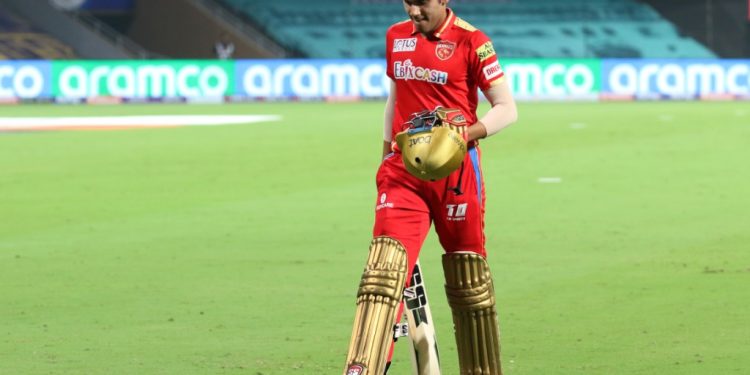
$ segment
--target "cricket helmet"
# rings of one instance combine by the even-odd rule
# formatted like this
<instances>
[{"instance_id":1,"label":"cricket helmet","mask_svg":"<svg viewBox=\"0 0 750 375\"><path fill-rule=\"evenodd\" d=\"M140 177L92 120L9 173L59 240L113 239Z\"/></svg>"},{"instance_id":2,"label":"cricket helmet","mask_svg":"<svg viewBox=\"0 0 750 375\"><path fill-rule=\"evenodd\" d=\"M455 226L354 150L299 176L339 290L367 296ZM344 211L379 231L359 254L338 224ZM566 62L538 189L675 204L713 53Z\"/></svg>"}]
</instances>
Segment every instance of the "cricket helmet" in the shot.
<instances>
[{"instance_id":1,"label":"cricket helmet","mask_svg":"<svg viewBox=\"0 0 750 375\"><path fill-rule=\"evenodd\" d=\"M466 122L459 110L449 109L439 107L433 111L416 113L409 122L409 129L397 135L397 143L402 153L402 159L405 167L410 174L422 180L438 180L446 177L461 166L467 151L466 132Z\"/></svg>"}]
</instances>

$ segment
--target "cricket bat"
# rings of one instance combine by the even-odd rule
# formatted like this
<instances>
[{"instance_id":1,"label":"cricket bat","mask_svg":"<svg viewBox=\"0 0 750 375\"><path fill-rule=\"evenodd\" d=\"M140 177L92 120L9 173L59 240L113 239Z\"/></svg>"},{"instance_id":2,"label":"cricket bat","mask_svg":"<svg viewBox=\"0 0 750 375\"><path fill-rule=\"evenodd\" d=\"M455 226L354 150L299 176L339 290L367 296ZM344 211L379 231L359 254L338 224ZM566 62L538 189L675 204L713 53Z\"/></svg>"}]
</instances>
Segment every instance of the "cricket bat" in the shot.
<instances>
[{"instance_id":1,"label":"cricket bat","mask_svg":"<svg viewBox=\"0 0 750 375\"><path fill-rule=\"evenodd\" d=\"M435 328L431 313L420 264L418 259L413 270L409 287L404 289L404 297L399 310L400 315L402 310L407 323L399 322L394 326L394 346L399 337L408 336L411 349L412 375L441 375ZM385 374L387 374L393 354L393 344L389 353Z\"/></svg>"}]
</instances>

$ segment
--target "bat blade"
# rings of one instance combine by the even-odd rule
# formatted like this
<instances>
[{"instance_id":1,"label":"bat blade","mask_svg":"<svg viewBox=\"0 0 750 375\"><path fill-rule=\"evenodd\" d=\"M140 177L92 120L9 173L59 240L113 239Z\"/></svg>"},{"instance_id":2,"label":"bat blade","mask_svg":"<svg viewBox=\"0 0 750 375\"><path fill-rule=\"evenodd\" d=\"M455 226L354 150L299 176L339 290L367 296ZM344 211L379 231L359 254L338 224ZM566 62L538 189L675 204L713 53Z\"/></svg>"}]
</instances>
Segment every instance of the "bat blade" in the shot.
<instances>
[{"instance_id":1,"label":"bat blade","mask_svg":"<svg viewBox=\"0 0 750 375\"><path fill-rule=\"evenodd\" d=\"M394 326L393 343L389 351L385 372L387 374L392 362L395 344L400 337L408 336L411 350L412 375L441 375L438 349L434 324L425 288L423 274L418 259L413 270L409 285L404 291L404 296L398 310L398 316L403 315L403 319Z\"/></svg>"},{"instance_id":2,"label":"bat blade","mask_svg":"<svg viewBox=\"0 0 750 375\"><path fill-rule=\"evenodd\" d=\"M426 291L423 274L418 260L413 271L410 286L405 290L404 297L405 309L404 314L407 318L409 337L412 348L411 352L413 375L441 375L439 356L435 327Z\"/></svg>"}]
</instances>

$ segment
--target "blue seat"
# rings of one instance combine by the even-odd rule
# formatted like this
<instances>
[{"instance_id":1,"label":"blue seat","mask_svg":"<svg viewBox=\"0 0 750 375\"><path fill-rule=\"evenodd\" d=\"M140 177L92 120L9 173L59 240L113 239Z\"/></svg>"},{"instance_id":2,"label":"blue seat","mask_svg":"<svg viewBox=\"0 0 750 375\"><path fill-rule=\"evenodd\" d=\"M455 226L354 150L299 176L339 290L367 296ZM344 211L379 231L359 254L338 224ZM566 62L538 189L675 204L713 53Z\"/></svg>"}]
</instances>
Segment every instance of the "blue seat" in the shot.
<instances>
[{"instance_id":1,"label":"blue seat","mask_svg":"<svg viewBox=\"0 0 750 375\"><path fill-rule=\"evenodd\" d=\"M715 57L714 53L694 40L681 36L675 27L648 5L634 0L528 0L512 2L495 2L463 0L452 5L459 16L484 31L493 40L500 55L506 58L537 57L541 58L644 57L676 58L683 57L704 58ZM389 25L407 18L397 2L358 2L354 4L348 0L315 0L315 7L308 7L309 0L284 0L270 3L266 0L225 0L262 26L282 43L311 57L324 58L358 58L379 57L384 55L384 32Z\"/></svg>"}]
</instances>

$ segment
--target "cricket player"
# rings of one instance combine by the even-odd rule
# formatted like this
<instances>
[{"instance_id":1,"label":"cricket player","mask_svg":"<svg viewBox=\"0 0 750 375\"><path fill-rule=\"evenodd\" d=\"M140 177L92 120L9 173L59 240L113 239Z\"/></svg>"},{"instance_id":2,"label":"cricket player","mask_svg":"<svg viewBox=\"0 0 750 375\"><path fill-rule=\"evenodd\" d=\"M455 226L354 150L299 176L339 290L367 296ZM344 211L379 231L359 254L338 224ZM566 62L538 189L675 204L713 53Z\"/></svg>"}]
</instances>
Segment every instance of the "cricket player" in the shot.
<instances>
[{"instance_id":1,"label":"cricket player","mask_svg":"<svg viewBox=\"0 0 750 375\"><path fill-rule=\"evenodd\" d=\"M403 7L410 19L390 26L386 36L387 75L391 78L391 90L385 108L383 161L376 175L377 195L374 230L369 255L358 293L354 325L344 375L382 375L393 334L392 329L404 288L417 259L424 240L433 222L444 252L443 259L446 292L452 312L461 374L501 374L499 332L493 284L486 257L484 227L485 191L480 160L479 140L493 135L517 120L517 109L491 41L484 33L457 16L448 6L449 0L403 0ZM406 154L428 137L412 137L408 127L416 123L414 114L439 108L455 109L453 118L466 125L452 127L465 143L465 155L459 160L460 166L443 178L424 179L411 173L405 166ZM476 114L480 89L492 107L480 117Z\"/></svg>"}]
</instances>

